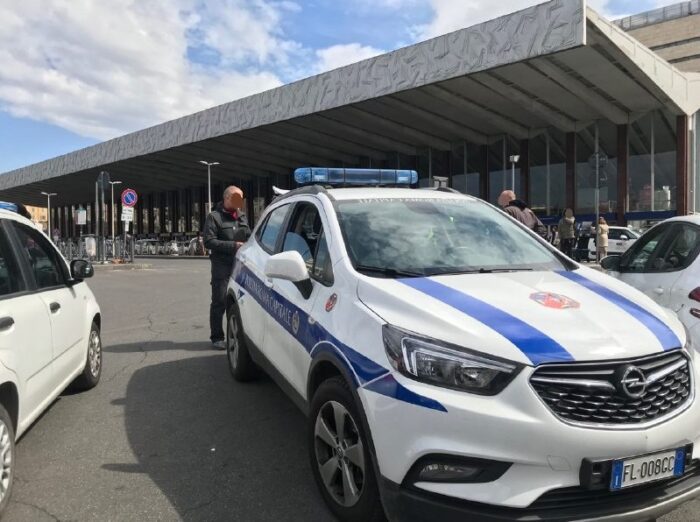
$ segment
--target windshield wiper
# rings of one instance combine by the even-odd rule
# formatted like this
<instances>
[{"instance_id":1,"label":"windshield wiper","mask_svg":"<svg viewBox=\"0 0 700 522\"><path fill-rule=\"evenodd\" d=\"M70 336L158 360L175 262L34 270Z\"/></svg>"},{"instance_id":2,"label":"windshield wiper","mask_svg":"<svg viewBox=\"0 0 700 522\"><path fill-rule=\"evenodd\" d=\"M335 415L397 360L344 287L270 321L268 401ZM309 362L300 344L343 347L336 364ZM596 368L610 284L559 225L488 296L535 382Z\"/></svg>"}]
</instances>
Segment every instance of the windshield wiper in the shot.
<instances>
[{"instance_id":1,"label":"windshield wiper","mask_svg":"<svg viewBox=\"0 0 700 522\"><path fill-rule=\"evenodd\" d=\"M369 272L383 275L388 278L409 277L423 277L427 274L418 272L387 267L381 267L359 264L355 265L355 269L360 272Z\"/></svg>"},{"instance_id":2,"label":"windshield wiper","mask_svg":"<svg viewBox=\"0 0 700 522\"><path fill-rule=\"evenodd\" d=\"M513 272L528 271L532 271L532 268L486 268L482 267L477 269L471 269L459 270L444 272L438 272L429 275L448 275L471 274L477 273L479 274L496 273Z\"/></svg>"}]
</instances>

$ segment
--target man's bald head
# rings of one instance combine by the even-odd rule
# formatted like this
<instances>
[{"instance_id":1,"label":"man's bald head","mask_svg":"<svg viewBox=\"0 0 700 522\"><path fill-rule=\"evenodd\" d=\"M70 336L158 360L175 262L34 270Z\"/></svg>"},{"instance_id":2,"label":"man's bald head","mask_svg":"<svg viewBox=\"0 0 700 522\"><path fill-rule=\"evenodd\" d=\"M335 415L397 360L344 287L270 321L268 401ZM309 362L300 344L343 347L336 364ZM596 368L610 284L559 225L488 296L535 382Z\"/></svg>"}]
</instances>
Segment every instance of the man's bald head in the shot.
<instances>
[{"instance_id":1,"label":"man's bald head","mask_svg":"<svg viewBox=\"0 0 700 522\"><path fill-rule=\"evenodd\" d=\"M515 193L511 190L504 190L498 198L497 202L500 207L506 207L512 201L516 199Z\"/></svg>"},{"instance_id":2,"label":"man's bald head","mask_svg":"<svg viewBox=\"0 0 700 522\"><path fill-rule=\"evenodd\" d=\"M225 209L229 211L240 210L243 206L244 198L244 194L242 190L238 187L233 185L227 187L224 191L223 198L223 204Z\"/></svg>"}]
</instances>

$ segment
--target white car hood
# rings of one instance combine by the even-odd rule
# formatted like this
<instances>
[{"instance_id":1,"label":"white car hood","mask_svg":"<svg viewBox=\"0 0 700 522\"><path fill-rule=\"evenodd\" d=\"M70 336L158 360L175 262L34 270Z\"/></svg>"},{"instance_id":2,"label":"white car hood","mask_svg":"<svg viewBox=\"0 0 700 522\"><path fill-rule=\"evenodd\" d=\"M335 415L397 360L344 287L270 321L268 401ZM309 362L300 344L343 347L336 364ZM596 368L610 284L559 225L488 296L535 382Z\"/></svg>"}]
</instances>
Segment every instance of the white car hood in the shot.
<instances>
[{"instance_id":1,"label":"white car hood","mask_svg":"<svg viewBox=\"0 0 700 522\"><path fill-rule=\"evenodd\" d=\"M605 275L589 269L581 268L575 271L514 272L485 274L467 274L421 278L387 279L360 276L357 296L372 310L390 324L421 334L485 353L531 365L558 362L618 359L657 353L685 345L685 335L682 325L646 296L629 286Z\"/></svg>"}]
</instances>

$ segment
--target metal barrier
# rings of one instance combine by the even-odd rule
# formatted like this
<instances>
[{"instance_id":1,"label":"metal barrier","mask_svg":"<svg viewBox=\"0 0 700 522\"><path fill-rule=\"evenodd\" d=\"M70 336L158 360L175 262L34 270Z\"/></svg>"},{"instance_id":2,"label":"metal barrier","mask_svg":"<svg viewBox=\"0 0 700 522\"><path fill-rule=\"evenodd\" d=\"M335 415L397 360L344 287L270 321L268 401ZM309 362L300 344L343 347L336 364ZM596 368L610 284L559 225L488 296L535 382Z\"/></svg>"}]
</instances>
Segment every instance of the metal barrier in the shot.
<instances>
[{"instance_id":1,"label":"metal barrier","mask_svg":"<svg viewBox=\"0 0 700 522\"><path fill-rule=\"evenodd\" d=\"M94 262L107 262L118 261L122 262L133 263L134 259L134 239L131 237L127 238L125 243L124 238L117 238L113 244L111 238L96 238L93 236L83 236L77 239L70 239L59 240L56 245L63 256L69 261L76 259L84 259Z\"/></svg>"},{"instance_id":2,"label":"metal barrier","mask_svg":"<svg viewBox=\"0 0 700 522\"><path fill-rule=\"evenodd\" d=\"M700 0L692 0L671 5L630 16L616 20L612 22L624 30L628 31L634 29L662 22L700 13Z\"/></svg>"}]
</instances>

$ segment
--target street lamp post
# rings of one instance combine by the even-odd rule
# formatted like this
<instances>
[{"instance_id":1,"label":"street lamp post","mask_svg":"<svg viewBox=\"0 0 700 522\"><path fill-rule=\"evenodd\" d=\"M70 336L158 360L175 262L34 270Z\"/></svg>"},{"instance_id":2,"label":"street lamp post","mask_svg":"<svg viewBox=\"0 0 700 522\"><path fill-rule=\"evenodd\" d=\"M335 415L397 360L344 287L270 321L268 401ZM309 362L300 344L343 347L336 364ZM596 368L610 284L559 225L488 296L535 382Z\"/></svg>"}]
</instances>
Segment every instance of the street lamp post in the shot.
<instances>
[{"instance_id":1,"label":"street lamp post","mask_svg":"<svg viewBox=\"0 0 700 522\"><path fill-rule=\"evenodd\" d=\"M212 209L211 183L211 166L219 165L219 162L208 162L200 159L199 163L207 166L208 178L208 209L207 214L211 213Z\"/></svg>"},{"instance_id":2,"label":"street lamp post","mask_svg":"<svg viewBox=\"0 0 700 522\"><path fill-rule=\"evenodd\" d=\"M56 196L58 193L49 193L42 191L41 194L47 197L47 236L52 238L51 227L51 206L50 201L52 196Z\"/></svg>"},{"instance_id":3,"label":"street lamp post","mask_svg":"<svg viewBox=\"0 0 700 522\"><path fill-rule=\"evenodd\" d=\"M510 160L512 166L511 181L511 190L515 191L515 164L519 161L520 157L519 155L510 155L509 158L509 162Z\"/></svg>"},{"instance_id":4,"label":"street lamp post","mask_svg":"<svg viewBox=\"0 0 700 522\"><path fill-rule=\"evenodd\" d=\"M112 249L113 263L116 256L115 235L115 229L114 194L114 185L118 185L122 183L122 181L109 181L111 188L111 225L112 245Z\"/></svg>"}]
</instances>

